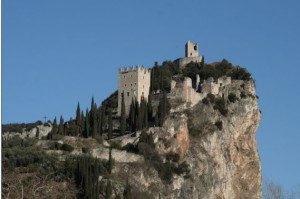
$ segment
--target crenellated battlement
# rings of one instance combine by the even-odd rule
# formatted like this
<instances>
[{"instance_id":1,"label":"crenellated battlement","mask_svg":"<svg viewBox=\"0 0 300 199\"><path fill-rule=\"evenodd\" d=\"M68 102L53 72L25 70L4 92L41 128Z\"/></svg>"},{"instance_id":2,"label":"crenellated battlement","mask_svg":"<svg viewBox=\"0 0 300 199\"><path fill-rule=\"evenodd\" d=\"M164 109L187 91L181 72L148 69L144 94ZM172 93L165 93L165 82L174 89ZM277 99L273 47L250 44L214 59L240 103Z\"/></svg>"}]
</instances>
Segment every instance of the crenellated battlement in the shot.
<instances>
[{"instance_id":1,"label":"crenellated battlement","mask_svg":"<svg viewBox=\"0 0 300 199\"><path fill-rule=\"evenodd\" d=\"M142 65L134 65L136 66L127 67L123 67L119 68L119 73L126 73L135 71L139 71L147 73L150 73L151 69L146 68Z\"/></svg>"}]
</instances>

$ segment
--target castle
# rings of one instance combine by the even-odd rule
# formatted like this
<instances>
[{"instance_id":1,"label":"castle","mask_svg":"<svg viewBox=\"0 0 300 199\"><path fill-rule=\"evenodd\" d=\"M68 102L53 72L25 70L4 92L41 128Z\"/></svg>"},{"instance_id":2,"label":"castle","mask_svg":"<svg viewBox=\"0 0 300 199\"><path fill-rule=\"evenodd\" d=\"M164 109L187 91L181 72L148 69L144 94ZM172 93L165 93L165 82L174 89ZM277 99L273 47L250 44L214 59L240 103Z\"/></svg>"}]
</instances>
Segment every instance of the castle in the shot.
<instances>
[{"instance_id":1,"label":"castle","mask_svg":"<svg viewBox=\"0 0 300 199\"><path fill-rule=\"evenodd\" d=\"M117 113L120 117L121 113L122 95L124 98L126 116L127 114L128 116L130 107L132 100L137 100L138 103L140 103L142 98L148 100L150 89L150 82L151 70L147 69L142 66L135 66L133 67L127 67L129 68L124 67L119 69L118 86L118 109ZM189 62L194 62L198 63L202 61L202 57L199 53L198 48L198 44L188 41L185 45L185 56L186 57L179 59L179 67L182 68L186 66Z\"/></svg>"},{"instance_id":2,"label":"castle","mask_svg":"<svg viewBox=\"0 0 300 199\"><path fill-rule=\"evenodd\" d=\"M147 69L142 66L133 66L135 67L121 68L119 69L118 88L118 115L121 115L121 113L122 96L124 97L125 109L126 114L128 115L130 107L132 100L137 100L138 103L140 103L142 98L146 100L148 100L149 93L150 89L150 78L151 70Z\"/></svg>"},{"instance_id":3,"label":"castle","mask_svg":"<svg viewBox=\"0 0 300 199\"><path fill-rule=\"evenodd\" d=\"M180 59L179 60L179 67L181 68L185 67L188 63L193 62L194 62L198 63L202 61L202 57L199 52L198 48L198 44L194 43L190 41L188 41L185 45L185 57Z\"/></svg>"}]
</instances>

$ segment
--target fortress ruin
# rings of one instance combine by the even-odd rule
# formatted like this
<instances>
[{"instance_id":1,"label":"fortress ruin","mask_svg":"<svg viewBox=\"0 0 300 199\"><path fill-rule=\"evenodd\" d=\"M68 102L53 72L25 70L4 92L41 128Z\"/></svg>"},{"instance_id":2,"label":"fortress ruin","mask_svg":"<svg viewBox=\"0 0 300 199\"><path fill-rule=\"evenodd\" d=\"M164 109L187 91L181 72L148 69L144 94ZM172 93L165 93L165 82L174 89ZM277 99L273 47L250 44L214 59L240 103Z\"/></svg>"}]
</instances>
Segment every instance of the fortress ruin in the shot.
<instances>
[{"instance_id":1,"label":"fortress ruin","mask_svg":"<svg viewBox=\"0 0 300 199\"><path fill-rule=\"evenodd\" d=\"M133 100L136 100L139 104L142 98L148 101L149 91L150 93L151 70L143 67L144 66L135 66L131 67L124 67L119 69L118 82L118 103L117 116L121 116L122 96L124 96L125 108L126 115L129 115L130 106ZM179 67L184 68L188 63L193 62L198 63L202 61L202 57L199 52L198 48L198 44L188 41L185 45L185 57L180 59L179 60ZM204 85L204 90L206 91L210 90L213 91L214 86L212 82ZM190 92L187 93L183 92L182 94L189 98ZM198 81L197 86L198 86L200 81L199 76L197 80ZM187 81L185 85L190 85ZM185 86L188 87L190 86Z\"/></svg>"},{"instance_id":2,"label":"fortress ruin","mask_svg":"<svg viewBox=\"0 0 300 199\"><path fill-rule=\"evenodd\" d=\"M198 44L196 43L191 42L193 41L188 41L185 45L185 57L180 59L179 60L179 66L180 68L184 68L187 64L191 62L195 62L198 63L202 61L202 57L199 52L198 48Z\"/></svg>"},{"instance_id":3,"label":"fortress ruin","mask_svg":"<svg viewBox=\"0 0 300 199\"><path fill-rule=\"evenodd\" d=\"M128 116L131 103L133 100L137 100L138 103L140 103L142 98L146 100L148 100L149 93L150 89L150 78L151 70L143 67L144 66L133 66L135 67L121 68L119 69L118 86L118 114L120 117L121 113L122 95L124 96L125 108L126 116L127 114Z\"/></svg>"}]
</instances>

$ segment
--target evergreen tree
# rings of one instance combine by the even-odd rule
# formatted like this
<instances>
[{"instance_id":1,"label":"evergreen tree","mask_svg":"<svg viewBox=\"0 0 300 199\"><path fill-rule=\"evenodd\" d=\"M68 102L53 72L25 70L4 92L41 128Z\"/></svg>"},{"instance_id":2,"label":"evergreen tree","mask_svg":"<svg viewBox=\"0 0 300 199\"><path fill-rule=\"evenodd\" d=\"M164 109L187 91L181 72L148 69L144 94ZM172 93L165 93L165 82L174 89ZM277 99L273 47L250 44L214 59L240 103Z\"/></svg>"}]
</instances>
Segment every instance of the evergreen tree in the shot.
<instances>
[{"instance_id":1,"label":"evergreen tree","mask_svg":"<svg viewBox=\"0 0 300 199\"><path fill-rule=\"evenodd\" d=\"M111 199L112 195L112 190L111 181L109 180L108 179L107 184L106 190L105 199Z\"/></svg>"},{"instance_id":2,"label":"evergreen tree","mask_svg":"<svg viewBox=\"0 0 300 199\"><path fill-rule=\"evenodd\" d=\"M97 109L96 113L98 114L96 114L97 118L97 135L101 135L101 109Z\"/></svg>"},{"instance_id":3,"label":"evergreen tree","mask_svg":"<svg viewBox=\"0 0 300 199\"><path fill-rule=\"evenodd\" d=\"M108 139L111 139L112 137L113 130L112 117L112 113L110 109L109 113L108 122Z\"/></svg>"},{"instance_id":4,"label":"evergreen tree","mask_svg":"<svg viewBox=\"0 0 300 199\"><path fill-rule=\"evenodd\" d=\"M138 121L139 107L140 109L138 101L137 100L136 98L135 100L135 108L134 106L135 110L134 120L135 124L134 122L135 130L135 131L139 129L138 123L139 125Z\"/></svg>"},{"instance_id":5,"label":"evergreen tree","mask_svg":"<svg viewBox=\"0 0 300 199\"><path fill-rule=\"evenodd\" d=\"M100 122L101 120L100 125L100 135L102 135L105 129L106 125L107 124L105 118L106 120L105 109L106 109L104 104L103 106L102 104L101 110L100 108L101 111L101 115Z\"/></svg>"},{"instance_id":6,"label":"evergreen tree","mask_svg":"<svg viewBox=\"0 0 300 199\"><path fill-rule=\"evenodd\" d=\"M56 117L55 117L52 124L52 128L51 133L48 134L47 139L51 139L54 137L52 136L58 133L58 130L57 121Z\"/></svg>"},{"instance_id":7,"label":"evergreen tree","mask_svg":"<svg viewBox=\"0 0 300 199\"><path fill-rule=\"evenodd\" d=\"M111 174L113 167L114 161L112 157L112 149L110 146L109 151L109 155L108 166L108 170L109 174Z\"/></svg>"},{"instance_id":8,"label":"evergreen tree","mask_svg":"<svg viewBox=\"0 0 300 199\"><path fill-rule=\"evenodd\" d=\"M84 130L84 136L85 138L89 137L90 133L90 122L89 115L89 111L87 108L86 111L85 121Z\"/></svg>"},{"instance_id":9,"label":"evergreen tree","mask_svg":"<svg viewBox=\"0 0 300 199\"><path fill-rule=\"evenodd\" d=\"M204 67L205 63L205 60L203 55L202 57L202 61L201 59L200 66L203 67Z\"/></svg>"},{"instance_id":10,"label":"evergreen tree","mask_svg":"<svg viewBox=\"0 0 300 199\"><path fill-rule=\"evenodd\" d=\"M81 114L79 102L78 101L76 112L76 125L81 126Z\"/></svg>"},{"instance_id":11,"label":"evergreen tree","mask_svg":"<svg viewBox=\"0 0 300 199\"><path fill-rule=\"evenodd\" d=\"M148 105L147 101L145 101L144 108L144 121L143 126L144 128L148 128Z\"/></svg>"},{"instance_id":12,"label":"evergreen tree","mask_svg":"<svg viewBox=\"0 0 300 199\"><path fill-rule=\"evenodd\" d=\"M96 111L94 111L93 116L93 124L92 133L92 137L95 138L97 134L98 129L97 131L98 123Z\"/></svg>"},{"instance_id":13,"label":"evergreen tree","mask_svg":"<svg viewBox=\"0 0 300 199\"><path fill-rule=\"evenodd\" d=\"M134 132L136 130L135 127L135 119L136 115L135 110L136 110L135 106L135 102L132 98L132 101L130 107L129 116L128 120L130 121L128 121L131 132Z\"/></svg>"},{"instance_id":14,"label":"evergreen tree","mask_svg":"<svg viewBox=\"0 0 300 199\"><path fill-rule=\"evenodd\" d=\"M153 114L152 101L152 95L150 94L149 93L147 106L148 112L148 120L151 121L152 121Z\"/></svg>"},{"instance_id":15,"label":"evergreen tree","mask_svg":"<svg viewBox=\"0 0 300 199\"><path fill-rule=\"evenodd\" d=\"M126 126L126 115L125 106L124 97L124 93L122 93L122 97L121 112L120 125L121 135L124 135L125 134Z\"/></svg>"},{"instance_id":16,"label":"evergreen tree","mask_svg":"<svg viewBox=\"0 0 300 199\"><path fill-rule=\"evenodd\" d=\"M92 97L91 101L91 105L90 110L93 110L94 106L95 106L94 97Z\"/></svg>"},{"instance_id":17,"label":"evergreen tree","mask_svg":"<svg viewBox=\"0 0 300 199\"><path fill-rule=\"evenodd\" d=\"M94 101L94 97L92 97L91 104L89 119L91 134L93 138L96 136L97 132L97 106L95 102Z\"/></svg>"},{"instance_id":18,"label":"evergreen tree","mask_svg":"<svg viewBox=\"0 0 300 199\"><path fill-rule=\"evenodd\" d=\"M168 106L167 95L165 91L164 91L158 107L158 122L159 126L162 126L166 116L168 112L169 107Z\"/></svg>"},{"instance_id":19,"label":"evergreen tree","mask_svg":"<svg viewBox=\"0 0 300 199\"><path fill-rule=\"evenodd\" d=\"M54 125L57 126L57 121L56 116L53 121L53 127Z\"/></svg>"},{"instance_id":20,"label":"evergreen tree","mask_svg":"<svg viewBox=\"0 0 300 199\"><path fill-rule=\"evenodd\" d=\"M64 120L62 116L60 116L60 120L58 130L58 134L63 135L64 135Z\"/></svg>"},{"instance_id":21,"label":"evergreen tree","mask_svg":"<svg viewBox=\"0 0 300 199\"><path fill-rule=\"evenodd\" d=\"M160 110L157 110L157 113L155 115L155 126L158 127L159 126L159 122L158 111Z\"/></svg>"},{"instance_id":22,"label":"evergreen tree","mask_svg":"<svg viewBox=\"0 0 300 199\"><path fill-rule=\"evenodd\" d=\"M81 136L84 129L84 123L85 119L84 112L85 111L81 110L81 118L80 116L81 119L80 124L81 122L81 126L80 130Z\"/></svg>"},{"instance_id":23,"label":"evergreen tree","mask_svg":"<svg viewBox=\"0 0 300 199\"><path fill-rule=\"evenodd\" d=\"M100 193L100 188L98 180L98 176L99 176L102 165L99 165L102 163L98 160L88 156L84 156L80 157L77 157L76 159L74 171L74 177L76 185L82 189L82 193L79 195L79 198L88 198L92 199L94 198L98 198Z\"/></svg>"},{"instance_id":24,"label":"evergreen tree","mask_svg":"<svg viewBox=\"0 0 300 199\"><path fill-rule=\"evenodd\" d=\"M123 193L124 199L132 199L131 188L130 183L129 185L128 179L126 185L125 189Z\"/></svg>"},{"instance_id":25,"label":"evergreen tree","mask_svg":"<svg viewBox=\"0 0 300 199\"><path fill-rule=\"evenodd\" d=\"M137 130L139 130L143 128L144 111L144 99L142 96L141 101L138 111L137 120Z\"/></svg>"}]
</instances>

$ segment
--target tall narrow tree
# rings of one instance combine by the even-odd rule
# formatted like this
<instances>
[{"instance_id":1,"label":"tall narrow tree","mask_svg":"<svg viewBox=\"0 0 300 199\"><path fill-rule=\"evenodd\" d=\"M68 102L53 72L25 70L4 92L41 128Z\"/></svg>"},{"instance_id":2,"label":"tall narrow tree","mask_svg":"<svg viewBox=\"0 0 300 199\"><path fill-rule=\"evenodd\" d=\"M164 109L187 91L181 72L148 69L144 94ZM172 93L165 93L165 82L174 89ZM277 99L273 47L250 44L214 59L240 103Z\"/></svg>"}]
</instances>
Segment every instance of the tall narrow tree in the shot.
<instances>
[{"instance_id":1,"label":"tall narrow tree","mask_svg":"<svg viewBox=\"0 0 300 199\"><path fill-rule=\"evenodd\" d=\"M139 103L135 97L135 113L134 117L135 125L135 130L138 130L139 127L138 126L139 109L140 109Z\"/></svg>"},{"instance_id":2,"label":"tall narrow tree","mask_svg":"<svg viewBox=\"0 0 300 199\"><path fill-rule=\"evenodd\" d=\"M53 121L52 134L53 135L57 134L58 129L57 122L56 116Z\"/></svg>"},{"instance_id":3,"label":"tall narrow tree","mask_svg":"<svg viewBox=\"0 0 300 199\"><path fill-rule=\"evenodd\" d=\"M112 149L110 146L109 151L109 155L108 166L108 170L109 174L111 174L113 167L114 162L112 161L114 161L112 157Z\"/></svg>"},{"instance_id":4,"label":"tall narrow tree","mask_svg":"<svg viewBox=\"0 0 300 199\"><path fill-rule=\"evenodd\" d=\"M144 110L145 108L144 113L144 121L143 126L144 128L148 128L148 105L147 101L145 101Z\"/></svg>"},{"instance_id":5,"label":"tall narrow tree","mask_svg":"<svg viewBox=\"0 0 300 199\"><path fill-rule=\"evenodd\" d=\"M128 121L131 132L134 132L135 130L135 119L136 115L135 110L136 110L135 106L135 102L132 98L131 106L130 104L129 116Z\"/></svg>"},{"instance_id":6,"label":"tall narrow tree","mask_svg":"<svg viewBox=\"0 0 300 199\"><path fill-rule=\"evenodd\" d=\"M81 126L81 112L79 103L78 101L76 112L76 125Z\"/></svg>"},{"instance_id":7,"label":"tall narrow tree","mask_svg":"<svg viewBox=\"0 0 300 199\"><path fill-rule=\"evenodd\" d=\"M105 112L106 108L105 105L102 105L101 108L101 116L100 120L101 118L100 129L100 134L101 136L106 128L106 124L107 125Z\"/></svg>"},{"instance_id":8,"label":"tall narrow tree","mask_svg":"<svg viewBox=\"0 0 300 199\"><path fill-rule=\"evenodd\" d=\"M126 186L124 192L123 193L124 199L132 199L131 188L131 187L128 180L127 181Z\"/></svg>"},{"instance_id":9,"label":"tall narrow tree","mask_svg":"<svg viewBox=\"0 0 300 199\"><path fill-rule=\"evenodd\" d=\"M60 116L60 120L58 130L58 134L64 135L64 120L62 116Z\"/></svg>"},{"instance_id":10,"label":"tall narrow tree","mask_svg":"<svg viewBox=\"0 0 300 199\"><path fill-rule=\"evenodd\" d=\"M125 134L126 126L126 115L125 104L124 97L124 93L122 93L122 97L121 112L120 125L121 135L124 135Z\"/></svg>"},{"instance_id":11,"label":"tall narrow tree","mask_svg":"<svg viewBox=\"0 0 300 199\"><path fill-rule=\"evenodd\" d=\"M152 96L150 93L148 97L147 109L148 111L147 110L148 114L148 120L151 121L152 121L153 114L152 101Z\"/></svg>"},{"instance_id":12,"label":"tall narrow tree","mask_svg":"<svg viewBox=\"0 0 300 199\"><path fill-rule=\"evenodd\" d=\"M162 126L168 111L168 107L167 96L166 92L164 90L162 98L161 97L160 102L158 108L158 112L159 126Z\"/></svg>"},{"instance_id":13,"label":"tall narrow tree","mask_svg":"<svg viewBox=\"0 0 300 199\"><path fill-rule=\"evenodd\" d=\"M112 197L112 189L111 182L108 178L107 183L106 190L105 199L111 199Z\"/></svg>"},{"instance_id":14,"label":"tall narrow tree","mask_svg":"<svg viewBox=\"0 0 300 199\"><path fill-rule=\"evenodd\" d=\"M90 122L89 115L89 111L87 108L86 110L85 122L84 129L84 137L87 137L85 138L89 137L90 133Z\"/></svg>"},{"instance_id":15,"label":"tall narrow tree","mask_svg":"<svg viewBox=\"0 0 300 199\"><path fill-rule=\"evenodd\" d=\"M108 139L111 139L112 137L113 128L112 119L112 114L111 110L109 110L108 125Z\"/></svg>"}]
</instances>

